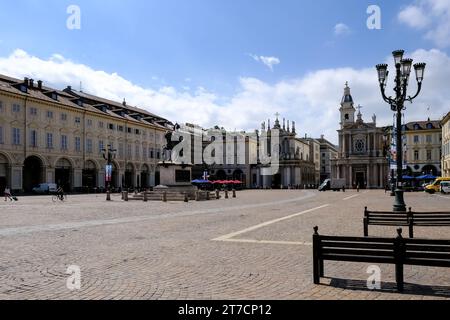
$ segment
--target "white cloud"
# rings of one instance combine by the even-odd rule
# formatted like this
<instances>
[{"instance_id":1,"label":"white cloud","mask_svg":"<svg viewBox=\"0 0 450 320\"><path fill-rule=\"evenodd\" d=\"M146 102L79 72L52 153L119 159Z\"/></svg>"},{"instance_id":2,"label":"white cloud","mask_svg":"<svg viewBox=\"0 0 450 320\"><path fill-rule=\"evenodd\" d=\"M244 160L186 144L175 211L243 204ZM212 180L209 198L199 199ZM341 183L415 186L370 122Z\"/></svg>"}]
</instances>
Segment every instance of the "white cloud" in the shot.
<instances>
[{"instance_id":1,"label":"white cloud","mask_svg":"<svg viewBox=\"0 0 450 320\"><path fill-rule=\"evenodd\" d=\"M272 71L274 66L280 64L281 62L279 58L271 56L259 56L251 54L248 55L253 58L255 61L263 63L266 66Z\"/></svg>"},{"instance_id":2,"label":"white cloud","mask_svg":"<svg viewBox=\"0 0 450 320\"><path fill-rule=\"evenodd\" d=\"M338 23L334 28L334 34L337 36L341 36L350 34L351 30L350 29L346 24L342 23Z\"/></svg>"},{"instance_id":3,"label":"white cloud","mask_svg":"<svg viewBox=\"0 0 450 320\"><path fill-rule=\"evenodd\" d=\"M450 0L416 0L413 4L408 6L401 10L398 16L399 21L413 28L425 30L425 38L432 41L434 43L439 47L444 48L450 46Z\"/></svg>"},{"instance_id":4,"label":"white cloud","mask_svg":"<svg viewBox=\"0 0 450 320\"><path fill-rule=\"evenodd\" d=\"M408 6L399 13L398 17L401 22L406 24L411 27L419 29L422 29L429 25L430 21L428 16L423 12L422 8L415 6Z\"/></svg>"},{"instance_id":5,"label":"white cloud","mask_svg":"<svg viewBox=\"0 0 450 320\"><path fill-rule=\"evenodd\" d=\"M221 97L202 87L193 88L189 91L168 86L161 88L144 88L137 85L115 73L109 73L93 69L87 66L70 61L61 56L57 59L42 59L31 55L22 50L16 50L9 56L0 58L0 73L20 78L27 77L44 80L46 85L61 88L83 82L84 91L120 102L125 97L128 103L141 107L176 122L191 122L207 127L219 125L229 129L241 129L250 130L259 129L261 122L274 117L274 112L279 112L288 119L296 121L298 134L319 137L322 133L333 142L337 143L337 135L336 131L339 127L339 105L345 82L349 81L355 102L364 106L363 117L369 122L373 113L377 113L379 125L389 125L392 121L392 113L387 105L381 100L375 67L361 69L346 68L318 70L301 77L270 84L255 78L241 78L236 93L230 97ZM431 117L438 119L450 110L450 93L447 86L450 81L450 57L438 50L418 50L410 55L417 61L423 61L427 63L423 92L412 105L407 105L406 121L421 120L428 116L427 108L431 106ZM411 84L411 95L416 85Z\"/></svg>"}]
</instances>

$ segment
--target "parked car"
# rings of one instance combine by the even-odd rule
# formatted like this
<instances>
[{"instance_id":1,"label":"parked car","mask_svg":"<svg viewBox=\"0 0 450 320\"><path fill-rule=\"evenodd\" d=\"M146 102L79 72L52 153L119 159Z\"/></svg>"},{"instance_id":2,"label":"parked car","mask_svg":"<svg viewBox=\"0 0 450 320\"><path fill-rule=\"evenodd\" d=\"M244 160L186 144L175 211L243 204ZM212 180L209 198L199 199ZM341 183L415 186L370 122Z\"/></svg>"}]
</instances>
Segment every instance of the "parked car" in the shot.
<instances>
[{"instance_id":1,"label":"parked car","mask_svg":"<svg viewBox=\"0 0 450 320\"><path fill-rule=\"evenodd\" d=\"M450 194L450 181L445 181L441 182L440 189L441 187L441 193L446 194Z\"/></svg>"},{"instance_id":2,"label":"parked car","mask_svg":"<svg viewBox=\"0 0 450 320\"><path fill-rule=\"evenodd\" d=\"M425 192L432 194L433 194L440 191L440 186L442 182L450 181L450 177L443 177L436 179L433 183L425 187Z\"/></svg>"},{"instance_id":3,"label":"parked car","mask_svg":"<svg viewBox=\"0 0 450 320\"><path fill-rule=\"evenodd\" d=\"M39 185L32 189L32 192L36 194L49 194L56 193L58 188L57 185L58 184L50 183L42 183L44 184L39 184Z\"/></svg>"}]
</instances>

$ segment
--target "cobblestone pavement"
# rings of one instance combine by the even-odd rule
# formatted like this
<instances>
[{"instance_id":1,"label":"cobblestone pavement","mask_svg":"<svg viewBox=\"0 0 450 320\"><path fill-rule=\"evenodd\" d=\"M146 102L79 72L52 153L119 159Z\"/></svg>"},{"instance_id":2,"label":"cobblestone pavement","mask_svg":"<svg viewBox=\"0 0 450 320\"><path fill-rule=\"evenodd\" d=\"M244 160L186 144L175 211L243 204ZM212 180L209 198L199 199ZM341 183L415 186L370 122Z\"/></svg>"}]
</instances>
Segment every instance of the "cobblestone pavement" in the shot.
<instances>
[{"instance_id":1,"label":"cobblestone pavement","mask_svg":"<svg viewBox=\"0 0 450 320\"><path fill-rule=\"evenodd\" d=\"M368 263L325 262L326 278L321 286L312 284L312 253L311 240L314 226L318 225L321 234L362 236L362 212L366 205L373 210L390 210L393 199L381 191L345 192L281 191L244 191L238 193L238 198L204 202L147 202L123 202L116 196L108 204L102 195L69 196L67 203L53 203L49 197L26 197L15 203L0 201L0 299L450 299L450 270L445 268L405 267L406 292L402 294L396 293L393 266L382 265L382 290L370 291L366 288ZM419 193L405 195L406 203L415 210L450 210L450 197ZM65 284L69 276L66 271L72 264L81 268L81 290L70 291ZM450 238L448 227L438 228L417 228L415 236L426 238ZM395 228L370 227L371 236L396 236Z\"/></svg>"}]
</instances>

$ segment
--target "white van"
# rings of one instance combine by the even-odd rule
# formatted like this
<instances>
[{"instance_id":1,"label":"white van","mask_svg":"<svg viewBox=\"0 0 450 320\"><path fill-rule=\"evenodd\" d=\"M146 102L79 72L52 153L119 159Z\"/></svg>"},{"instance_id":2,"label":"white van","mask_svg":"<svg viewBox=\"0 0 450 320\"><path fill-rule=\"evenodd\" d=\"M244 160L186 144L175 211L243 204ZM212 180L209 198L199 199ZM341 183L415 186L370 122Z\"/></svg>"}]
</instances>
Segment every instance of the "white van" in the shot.
<instances>
[{"instance_id":1,"label":"white van","mask_svg":"<svg viewBox=\"0 0 450 320\"><path fill-rule=\"evenodd\" d=\"M42 183L44 184L40 184L36 187L32 189L32 192L38 194L49 194L56 193L58 188L57 189L57 185L53 183Z\"/></svg>"},{"instance_id":2,"label":"white van","mask_svg":"<svg viewBox=\"0 0 450 320\"><path fill-rule=\"evenodd\" d=\"M440 187L441 189L441 193L445 194L449 194L450 192L450 181L444 181L442 182L441 183Z\"/></svg>"}]
</instances>

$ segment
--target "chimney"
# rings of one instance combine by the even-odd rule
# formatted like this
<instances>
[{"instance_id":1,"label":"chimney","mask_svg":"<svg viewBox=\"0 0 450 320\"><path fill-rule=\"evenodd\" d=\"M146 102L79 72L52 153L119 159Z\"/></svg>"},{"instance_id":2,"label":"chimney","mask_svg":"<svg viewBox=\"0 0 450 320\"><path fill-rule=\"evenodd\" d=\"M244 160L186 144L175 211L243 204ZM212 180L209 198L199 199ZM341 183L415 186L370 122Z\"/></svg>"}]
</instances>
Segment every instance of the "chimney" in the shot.
<instances>
[{"instance_id":1,"label":"chimney","mask_svg":"<svg viewBox=\"0 0 450 320\"><path fill-rule=\"evenodd\" d=\"M27 86L28 88L29 84L29 80L27 76L26 78L25 76L24 81L25 86Z\"/></svg>"},{"instance_id":2,"label":"chimney","mask_svg":"<svg viewBox=\"0 0 450 320\"><path fill-rule=\"evenodd\" d=\"M38 86L38 89L42 89L42 84L43 84L42 80L38 80L37 82Z\"/></svg>"},{"instance_id":3,"label":"chimney","mask_svg":"<svg viewBox=\"0 0 450 320\"><path fill-rule=\"evenodd\" d=\"M126 103L125 97L123 100L123 104L122 102L123 106L124 106L128 105Z\"/></svg>"},{"instance_id":4,"label":"chimney","mask_svg":"<svg viewBox=\"0 0 450 320\"><path fill-rule=\"evenodd\" d=\"M67 86L67 90L70 91L72 91L72 87L71 86Z\"/></svg>"},{"instance_id":5,"label":"chimney","mask_svg":"<svg viewBox=\"0 0 450 320\"><path fill-rule=\"evenodd\" d=\"M33 88L34 86L34 81L35 80L31 79L30 78L29 83L30 88Z\"/></svg>"},{"instance_id":6,"label":"chimney","mask_svg":"<svg viewBox=\"0 0 450 320\"><path fill-rule=\"evenodd\" d=\"M322 133L321 138L323 141L324 139L324 135Z\"/></svg>"}]
</instances>

